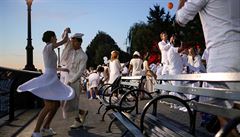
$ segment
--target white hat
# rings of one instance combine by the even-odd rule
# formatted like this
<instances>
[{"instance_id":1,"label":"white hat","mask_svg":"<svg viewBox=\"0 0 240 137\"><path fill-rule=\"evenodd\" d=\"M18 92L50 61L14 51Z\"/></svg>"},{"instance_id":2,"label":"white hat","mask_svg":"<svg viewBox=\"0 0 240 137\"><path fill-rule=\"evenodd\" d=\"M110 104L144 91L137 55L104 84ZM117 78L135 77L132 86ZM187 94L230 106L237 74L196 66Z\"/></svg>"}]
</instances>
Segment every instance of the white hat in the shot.
<instances>
[{"instance_id":1,"label":"white hat","mask_svg":"<svg viewBox=\"0 0 240 137\"><path fill-rule=\"evenodd\" d=\"M81 38L85 35L81 33L76 33L70 38Z\"/></svg>"},{"instance_id":2,"label":"white hat","mask_svg":"<svg viewBox=\"0 0 240 137\"><path fill-rule=\"evenodd\" d=\"M137 51L136 51L132 54L135 55L140 56L140 53Z\"/></svg>"}]
</instances>

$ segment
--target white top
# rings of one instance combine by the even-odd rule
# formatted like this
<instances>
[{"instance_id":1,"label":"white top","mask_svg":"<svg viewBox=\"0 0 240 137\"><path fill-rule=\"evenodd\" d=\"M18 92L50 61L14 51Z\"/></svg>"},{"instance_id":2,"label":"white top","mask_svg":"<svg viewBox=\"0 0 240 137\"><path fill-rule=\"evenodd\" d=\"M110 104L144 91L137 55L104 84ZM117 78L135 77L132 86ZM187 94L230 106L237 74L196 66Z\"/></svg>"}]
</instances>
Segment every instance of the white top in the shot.
<instances>
[{"instance_id":1,"label":"white top","mask_svg":"<svg viewBox=\"0 0 240 137\"><path fill-rule=\"evenodd\" d=\"M198 73L199 72L206 72L206 70L204 66L201 61L201 56L199 55L197 55L193 58L192 56L188 56L188 63L192 66L196 68L195 70L191 70Z\"/></svg>"},{"instance_id":2,"label":"white top","mask_svg":"<svg viewBox=\"0 0 240 137\"><path fill-rule=\"evenodd\" d=\"M157 70L156 72L157 78L160 78L158 77L162 75L162 71L163 67L161 63L160 62L157 66Z\"/></svg>"},{"instance_id":3,"label":"white top","mask_svg":"<svg viewBox=\"0 0 240 137\"><path fill-rule=\"evenodd\" d=\"M70 71L69 74L68 79L69 77L69 82L74 83L78 81L83 74L86 68L86 66L88 58L87 54L83 51L81 47L79 49L75 50L72 46L70 41L69 41L65 44L65 48L63 50L61 58L61 65L65 65L69 70Z\"/></svg>"},{"instance_id":4,"label":"white top","mask_svg":"<svg viewBox=\"0 0 240 137\"><path fill-rule=\"evenodd\" d=\"M159 48L161 52L161 63L164 65L168 65L169 61L168 63L167 54L167 53L170 48L172 45L172 43L171 45L169 41L166 42L162 40L162 41L158 43Z\"/></svg>"},{"instance_id":5,"label":"white top","mask_svg":"<svg viewBox=\"0 0 240 137\"><path fill-rule=\"evenodd\" d=\"M125 75L127 75L129 72L128 68L125 66L124 66L122 70L122 74Z\"/></svg>"},{"instance_id":6,"label":"white top","mask_svg":"<svg viewBox=\"0 0 240 137\"><path fill-rule=\"evenodd\" d=\"M177 11L176 16L176 21L183 25L186 25L189 21L193 19L196 14L199 13L201 21L205 39L207 49L214 47L218 47L223 45L225 43L236 41L238 41L240 46L240 10L239 6L240 4L240 0L188 0L185 4L181 9Z\"/></svg>"},{"instance_id":7,"label":"white top","mask_svg":"<svg viewBox=\"0 0 240 137\"><path fill-rule=\"evenodd\" d=\"M178 52L178 48L173 47L172 46L169 50L167 55L169 63L168 70L169 68L169 73L170 75L175 74L181 74L183 70L183 64L184 66L182 58Z\"/></svg>"},{"instance_id":8,"label":"white top","mask_svg":"<svg viewBox=\"0 0 240 137\"><path fill-rule=\"evenodd\" d=\"M133 68L132 72L132 76L138 76L142 75L142 66L143 62L142 59L138 58L132 58L130 61L130 65L132 65L132 70Z\"/></svg>"},{"instance_id":9,"label":"white top","mask_svg":"<svg viewBox=\"0 0 240 137\"><path fill-rule=\"evenodd\" d=\"M118 76L122 75L121 74L120 71L121 73L121 67L120 63L118 59L116 59L109 62L109 79L108 83L112 84Z\"/></svg>"},{"instance_id":10,"label":"white top","mask_svg":"<svg viewBox=\"0 0 240 137\"><path fill-rule=\"evenodd\" d=\"M91 73L88 77L89 81L89 88L99 87L98 86L98 85L100 81L100 77L98 73L94 72L95 73Z\"/></svg>"}]
</instances>

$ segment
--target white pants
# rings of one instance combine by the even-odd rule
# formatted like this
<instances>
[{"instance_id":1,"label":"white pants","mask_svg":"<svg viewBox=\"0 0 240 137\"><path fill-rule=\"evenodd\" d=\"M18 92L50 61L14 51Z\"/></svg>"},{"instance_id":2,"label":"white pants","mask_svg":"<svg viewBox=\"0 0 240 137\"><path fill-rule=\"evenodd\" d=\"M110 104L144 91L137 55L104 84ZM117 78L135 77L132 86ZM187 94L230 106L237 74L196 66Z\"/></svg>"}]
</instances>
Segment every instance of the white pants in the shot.
<instances>
[{"instance_id":1,"label":"white pants","mask_svg":"<svg viewBox=\"0 0 240 137\"><path fill-rule=\"evenodd\" d=\"M75 97L71 100L67 101L66 107L66 111L71 112L69 111L74 111L74 112L77 116L80 108L80 99L79 101L80 95L80 90L81 90L79 81L75 81L77 82L71 84L70 86L74 89L75 93Z\"/></svg>"},{"instance_id":2,"label":"white pants","mask_svg":"<svg viewBox=\"0 0 240 137\"><path fill-rule=\"evenodd\" d=\"M224 44L217 47L210 48L209 51L209 57L207 67L207 72L240 72L240 41L236 42L234 42L224 43ZM239 90L240 92L240 84L238 83L234 83L229 82L225 83L220 83L218 84L214 83L209 83L215 87L219 87L228 88L235 90Z\"/></svg>"}]
</instances>

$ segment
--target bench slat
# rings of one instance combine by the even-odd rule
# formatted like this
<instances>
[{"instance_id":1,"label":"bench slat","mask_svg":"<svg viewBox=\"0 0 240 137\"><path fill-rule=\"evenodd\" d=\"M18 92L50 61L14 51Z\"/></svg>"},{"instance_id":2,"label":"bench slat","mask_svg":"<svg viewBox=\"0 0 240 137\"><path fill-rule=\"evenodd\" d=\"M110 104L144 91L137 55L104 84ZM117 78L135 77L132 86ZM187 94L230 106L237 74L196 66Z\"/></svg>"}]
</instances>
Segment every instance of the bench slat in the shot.
<instances>
[{"instance_id":1,"label":"bench slat","mask_svg":"<svg viewBox=\"0 0 240 137\"><path fill-rule=\"evenodd\" d=\"M122 75L121 80L141 80L142 76L123 76Z\"/></svg>"},{"instance_id":2,"label":"bench slat","mask_svg":"<svg viewBox=\"0 0 240 137\"><path fill-rule=\"evenodd\" d=\"M143 135L138 127L126 117L119 112L113 112L113 115L127 128L129 132L131 132L134 136L139 137L144 137L144 135Z\"/></svg>"},{"instance_id":3,"label":"bench slat","mask_svg":"<svg viewBox=\"0 0 240 137\"><path fill-rule=\"evenodd\" d=\"M204 81L208 82L212 81L212 82L216 81L221 82L240 82L240 73L201 73L197 74L186 74L170 75L160 75L158 78L158 80L171 80L188 81Z\"/></svg>"},{"instance_id":4,"label":"bench slat","mask_svg":"<svg viewBox=\"0 0 240 137\"><path fill-rule=\"evenodd\" d=\"M231 118L231 119L236 117L239 116L240 116L240 110L231 108L231 109L224 107L219 106L211 104L201 103L193 101L193 103L192 101L190 107L192 107L192 108L201 112L206 112L210 113L214 115L222 116L224 117Z\"/></svg>"},{"instance_id":5,"label":"bench slat","mask_svg":"<svg viewBox=\"0 0 240 137\"><path fill-rule=\"evenodd\" d=\"M125 86L123 85L129 86L138 87L139 85L139 83L135 82L127 82L123 81L122 80L121 85Z\"/></svg>"},{"instance_id":6,"label":"bench slat","mask_svg":"<svg viewBox=\"0 0 240 137\"><path fill-rule=\"evenodd\" d=\"M148 113L148 114L145 115L144 122L146 119L146 124L151 124L156 126L153 127L149 129L153 129L152 128L155 130L159 132L165 136L170 135L176 137L193 137L193 135L192 135L186 131L182 130L183 127L171 121L167 120L163 118L159 119L161 117L158 117L158 118Z\"/></svg>"},{"instance_id":7,"label":"bench slat","mask_svg":"<svg viewBox=\"0 0 240 137\"><path fill-rule=\"evenodd\" d=\"M213 89L208 88L184 86L174 86L169 84L165 85L160 84L156 84L155 87L155 89L162 90L177 92L186 94L190 94L204 96L212 97L217 98L232 100L236 100L240 101L240 91L236 91L228 89L212 88Z\"/></svg>"}]
</instances>

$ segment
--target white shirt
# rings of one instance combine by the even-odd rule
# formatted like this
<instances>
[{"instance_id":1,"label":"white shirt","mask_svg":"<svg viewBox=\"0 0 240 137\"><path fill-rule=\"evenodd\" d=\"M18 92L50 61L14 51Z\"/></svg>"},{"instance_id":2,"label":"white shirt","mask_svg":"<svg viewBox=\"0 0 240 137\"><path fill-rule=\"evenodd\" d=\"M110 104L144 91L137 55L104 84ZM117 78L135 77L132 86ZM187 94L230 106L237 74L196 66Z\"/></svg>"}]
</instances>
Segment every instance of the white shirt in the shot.
<instances>
[{"instance_id":1,"label":"white shirt","mask_svg":"<svg viewBox=\"0 0 240 137\"><path fill-rule=\"evenodd\" d=\"M98 86L98 85L100 81L100 77L98 73L96 72L92 73L91 73L88 78L89 80L89 88L99 87Z\"/></svg>"},{"instance_id":2,"label":"white shirt","mask_svg":"<svg viewBox=\"0 0 240 137\"><path fill-rule=\"evenodd\" d=\"M68 78L69 78L69 82L74 83L78 80L80 80L80 78L83 74L86 68L87 58L88 60L87 54L83 51L81 47L79 49L75 50L73 48L70 42L71 41L68 41L63 51L62 56L61 64L63 64L67 66L65 67L69 69L69 73Z\"/></svg>"},{"instance_id":3,"label":"white shirt","mask_svg":"<svg viewBox=\"0 0 240 137\"><path fill-rule=\"evenodd\" d=\"M228 42L238 41L240 46L240 10L239 6L240 4L240 0L188 0L185 4L181 9L177 11L176 16L176 21L183 25L186 25L189 21L193 19L196 14L199 13L201 21L205 39L207 49L214 47L218 47Z\"/></svg>"},{"instance_id":4,"label":"white shirt","mask_svg":"<svg viewBox=\"0 0 240 137\"><path fill-rule=\"evenodd\" d=\"M197 55L193 58L192 56L188 56L188 62L191 66L195 67L195 69L191 71L198 72L206 72L206 70L204 66L201 61L201 56L199 55Z\"/></svg>"},{"instance_id":5,"label":"white shirt","mask_svg":"<svg viewBox=\"0 0 240 137\"><path fill-rule=\"evenodd\" d=\"M157 66L157 70L156 72L157 78L160 78L158 77L162 75L162 71L163 67L162 64L159 63Z\"/></svg>"},{"instance_id":6,"label":"white shirt","mask_svg":"<svg viewBox=\"0 0 240 137\"><path fill-rule=\"evenodd\" d=\"M170 75L175 74L181 74L183 70L183 64L184 66L182 58L178 52L178 48L172 47L171 47L168 52L167 56L168 58L169 64L168 69L169 67L169 73Z\"/></svg>"},{"instance_id":7,"label":"white shirt","mask_svg":"<svg viewBox=\"0 0 240 137\"><path fill-rule=\"evenodd\" d=\"M138 58L134 58L130 60L130 65L132 65L132 70L133 68L132 72L132 76L137 76L142 75L142 66L143 62L142 59Z\"/></svg>"},{"instance_id":8,"label":"white shirt","mask_svg":"<svg viewBox=\"0 0 240 137\"><path fill-rule=\"evenodd\" d=\"M159 48L161 52L161 63L163 63L163 65L167 65L168 63L167 57L167 53L170 48L170 47L173 45L169 43L169 41L166 42L162 40L162 41L158 43Z\"/></svg>"}]
</instances>

